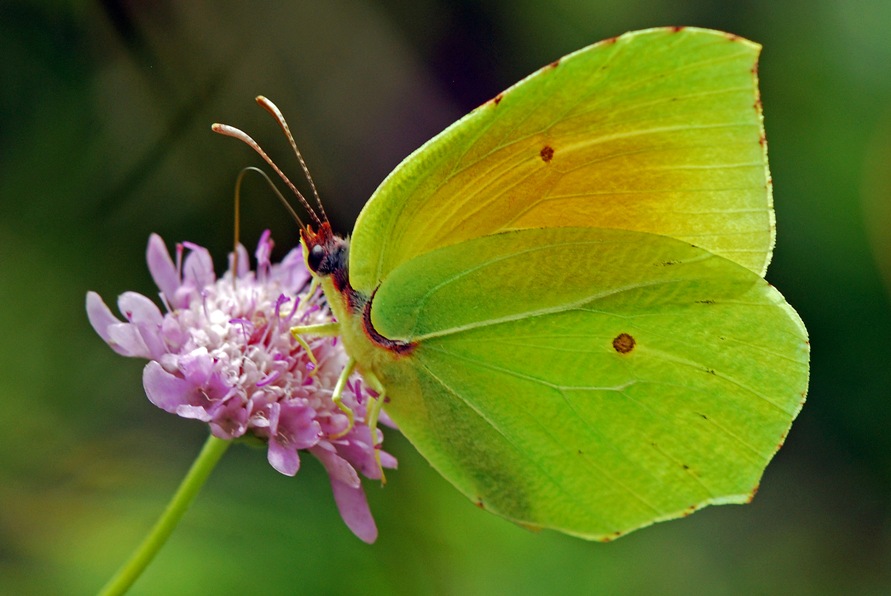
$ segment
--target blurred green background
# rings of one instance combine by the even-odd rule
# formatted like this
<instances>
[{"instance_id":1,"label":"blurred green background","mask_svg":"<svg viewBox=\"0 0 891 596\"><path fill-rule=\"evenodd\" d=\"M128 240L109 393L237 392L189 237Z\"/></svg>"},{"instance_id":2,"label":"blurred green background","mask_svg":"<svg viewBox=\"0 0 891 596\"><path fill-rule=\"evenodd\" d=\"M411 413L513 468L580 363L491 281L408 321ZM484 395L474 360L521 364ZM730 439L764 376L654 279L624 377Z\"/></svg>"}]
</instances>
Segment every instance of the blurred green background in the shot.
<instances>
[{"instance_id":1,"label":"blurred green background","mask_svg":"<svg viewBox=\"0 0 891 596\"><path fill-rule=\"evenodd\" d=\"M259 92L273 98L289 117L337 229L345 232L376 185L407 153L469 110L540 66L594 41L640 27L682 24L724 29L764 44L760 71L776 203L779 242L768 277L798 310L812 334L812 380L808 402L750 506L709 508L687 519L658 525L604 546L547 532L534 535L472 507L392 431L385 444L401 461L386 487L366 485L381 537L372 547L354 538L339 519L322 468L311 457L293 480L271 470L263 452L240 447L230 450L163 552L134 587L133 594L179 593L431 594L696 593L874 594L891 592L891 308L891 2L880 0L704 1L679 3L666 0L447 2L443 0L250 3L176 2L1 2L0 15L0 593L93 593L113 572L157 517L206 436L203 425L178 419L149 405L141 386L142 362L117 357L89 328L83 307L86 290L96 290L110 302L125 289L155 295L143 258L148 235L158 231L169 243L188 239L210 247L220 268L231 243L233 182L240 168L258 161L246 148L209 132L213 120L247 128L291 173L297 170L275 126L251 101ZM264 227L271 227L282 251L296 244L296 228L257 177L247 179L242 240L251 247Z\"/></svg>"}]
</instances>

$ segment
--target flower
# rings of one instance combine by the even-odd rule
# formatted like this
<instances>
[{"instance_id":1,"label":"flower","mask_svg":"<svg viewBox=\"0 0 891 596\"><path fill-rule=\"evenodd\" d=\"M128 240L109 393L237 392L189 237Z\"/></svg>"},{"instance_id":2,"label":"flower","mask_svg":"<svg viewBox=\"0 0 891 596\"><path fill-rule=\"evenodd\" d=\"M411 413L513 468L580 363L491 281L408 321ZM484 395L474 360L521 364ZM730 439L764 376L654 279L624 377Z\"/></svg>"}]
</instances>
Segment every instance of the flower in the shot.
<instances>
[{"instance_id":1,"label":"flower","mask_svg":"<svg viewBox=\"0 0 891 596\"><path fill-rule=\"evenodd\" d=\"M127 322L119 321L95 291L87 294L86 309L93 328L119 355L149 359L142 378L149 401L166 411L206 422L214 436L225 439L254 436L267 444L267 460L277 471L293 477L299 469L299 450L307 450L319 459L329 474L336 503L347 526L363 541L373 542L378 534L358 474L380 480L382 467L395 467L396 459L379 449L381 433L374 442L365 420L368 400L376 397L357 374L350 378L342 398L355 416L354 426L332 400L333 387L349 359L336 337L305 337L312 352L312 358L289 331L292 326L332 322L332 315L321 294L308 292L310 278L299 249L292 250L278 265L270 262L273 241L266 230L257 245L257 273L249 270L247 251L239 244L236 259L230 254L228 271L217 280L209 250L190 243L178 244L175 264L159 235L152 234L148 242L147 261L166 313L147 297L130 291L119 296L118 307ZM380 466L374 453L379 450Z\"/></svg>"}]
</instances>

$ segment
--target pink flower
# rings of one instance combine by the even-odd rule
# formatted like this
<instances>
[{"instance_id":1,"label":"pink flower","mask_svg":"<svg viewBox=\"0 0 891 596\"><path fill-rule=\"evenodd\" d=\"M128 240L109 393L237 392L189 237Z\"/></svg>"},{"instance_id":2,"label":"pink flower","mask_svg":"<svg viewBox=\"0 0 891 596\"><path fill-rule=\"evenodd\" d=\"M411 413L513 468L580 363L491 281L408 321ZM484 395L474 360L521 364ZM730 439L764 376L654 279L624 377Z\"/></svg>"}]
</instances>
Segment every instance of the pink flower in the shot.
<instances>
[{"instance_id":1,"label":"pink flower","mask_svg":"<svg viewBox=\"0 0 891 596\"><path fill-rule=\"evenodd\" d=\"M119 296L118 307L127 322L119 321L96 292L88 292L86 305L89 321L100 336L120 355L149 359L142 378L149 401L166 411L208 423L214 436L227 440L252 435L268 443L267 460L277 471L293 477L300 467L299 450L306 450L316 456L328 471L336 503L346 524L362 541L373 542L378 534L358 474L377 480L381 477L370 429L365 423L367 399L374 398L357 374L350 379L342 400L355 414L355 425L342 437L350 422L331 400L333 388L348 359L336 338L307 338L317 366L289 331L292 326L332 322L332 316L321 294L307 295L310 278L299 249L292 250L278 265L269 261L273 244L268 231L261 236L256 253L257 272L250 271L247 252L239 245L236 275L230 254L230 270L217 280L208 250L190 243L178 244L175 264L159 235L150 236L147 252L148 267L158 286L166 314L146 297L130 291ZM381 450L381 466L395 468L396 459Z\"/></svg>"}]
</instances>

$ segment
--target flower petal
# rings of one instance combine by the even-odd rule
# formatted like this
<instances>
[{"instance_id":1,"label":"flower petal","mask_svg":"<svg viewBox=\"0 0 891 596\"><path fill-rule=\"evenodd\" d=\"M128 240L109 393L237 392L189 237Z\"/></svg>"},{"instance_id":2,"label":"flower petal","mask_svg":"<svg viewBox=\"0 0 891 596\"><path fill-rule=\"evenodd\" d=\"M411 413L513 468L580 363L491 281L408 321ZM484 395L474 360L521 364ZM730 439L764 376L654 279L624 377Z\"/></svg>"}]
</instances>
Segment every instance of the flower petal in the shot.
<instances>
[{"instance_id":1,"label":"flower petal","mask_svg":"<svg viewBox=\"0 0 891 596\"><path fill-rule=\"evenodd\" d=\"M182 350L189 338L189 334L175 317L166 316L161 326L161 333L170 352L178 353Z\"/></svg>"},{"instance_id":2,"label":"flower petal","mask_svg":"<svg viewBox=\"0 0 891 596\"><path fill-rule=\"evenodd\" d=\"M380 452L381 467L391 469L396 469L398 466L398 461L396 457L385 451Z\"/></svg>"},{"instance_id":3,"label":"flower petal","mask_svg":"<svg viewBox=\"0 0 891 596\"><path fill-rule=\"evenodd\" d=\"M248 252L243 245L239 243L236 248L238 259L236 277L240 278L247 274L250 270L250 264ZM230 273L234 268L233 253L230 253L228 259Z\"/></svg>"},{"instance_id":4,"label":"flower petal","mask_svg":"<svg viewBox=\"0 0 891 596\"><path fill-rule=\"evenodd\" d=\"M334 448L326 440L313 447L309 451L318 458L323 464L331 478L355 488L361 486L361 483L358 475L354 468L347 461L334 452Z\"/></svg>"},{"instance_id":5,"label":"flower petal","mask_svg":"<svg viewBox=\"0 0 891 596\"><path fill-rule=\"evenodd\" d=\"M102 299L96 292L88 291L86 299L86 309L90 323L99 336L117 352L128 357L130 354L120 348L120 346L113 342L109 330L110 326L123 324L120 320L116 318L109 308Z\"/></svg>"},{"instance_id":6,"label":"flower petal","mask_svg":"<svg viewBox=\"0 0 891 596\"><path fill-rule=\"evenodd\" d=\"M296 447L285 442L278 441L278 429L281 417L281 404L277 402L270 403L267 408L268 416L268 430L269 434L267 456L268 461L272 467L281 473L290 476L294 476L299 468L299 458Z\"/></svg>"},{"instance_id":7,"label":"flower petal","mask_svg":"<svg viewBox=\"0 0 891 596\"><path fill-rule=\"evenodd\" d=\"M367 502L366 496L361 486L355 488L332 479L332 487L334 498L341 516L345 523L356 536L365 542L370 544L376 541L378 532Z\"/></svg>"},{"instance_id":8,"label":"flower petal","mask_svg":"<svg viewBox=\"0 0 891 596\"><path fill-rule=\"evenodd\" d=\"M159 235L153 233L150 237L146 253L147 264L152 277L169 304L173 305L177 290L180 284L179 277L172 259L163 241Z\"/></svg>"},{"instance_id":9,"label":"flower petal","mask_svg":"<svg viewBox=\"0 0 891 596\"><path fill-rule=\"evenodd\" d=\"M181 356L178 360L178 367L184 378L192 385L198 387L203 387L209 384L214 373L214 360L206 348L201 347ZM213 396L207 396L211 399L218 399L222 395L215 395Z\"/></svg>"},{"instance_id":10,"label":"flower petal","mask_svg":"<svg viewBox=\"0 0 891 596\"><path fill-rule=\"evenodd\" d=\"M150 361L144 369L143 378L144 389L150 401L157 406L171 413L177 413L178 406L189 405L189 399L193 386L186 381L168 372L156 361Z\"/></svg>"},{"instance_id":11,"label":"flower petal","mask_svg":"<svg viewBox=\"0 0 891 596\"><path fill-rule=\"evenodd\" d=\"M88 317L92 326L100 336L115 352L128 357L143 357L148 358L150 353L137 328L129 323L125 323L116 318L98 294L94 292L88 292L86 306Z\"/></svg>"},{"instance_id":12,"label":"flower petal","mask_svg":"<svg viewBox=\"0 0 891 596\"><path fill-rule=\"evenodd\" d=\"M288 253L280 263L272 267L272 278L280 281L284 287L293 292L297 292L303 288L309 280L311 276L305 265L301 248L295 248Z\"/></svg>"},{"instance_id":13,"label":"flower petal","mask_svg":"<svg viewBox=\"0 0 891 596\"><path fill-rule=\"evenodd\" d=\"M257 260L257 266L258 272L267 271L271 266L271 256L274 245L274 243L271 239L271 231L267 228L261 235L255 252L255 256Z\"/></svg>"},{"instance_id":14,"label":"flower petal","mask_svg":"<svg viewBox=\"0 0 891 596\"><path fill-rule=\"evenodd\" d=\"M110 339L109 344L115 351L125 356L131 357L150 358L151 353L137 327L128 323L118 323L107 327L106 332Z\"/></svg>"},{"instance_id":15,"label":"flower petal","mask_svg":"<svg viewBox=\"0 0 891 596\"><path fill-rule=\"evenodd\" d=\"M287 437L287 442L299 449L307 449L318 444L321 434L321 428L316 419L316 411L300 400L292 400L282 403L276 433L280 437Z\"/></svg>"},{"instance_id":16,"label":"flower petal","mask_svg":"<svg viewBox=\"0 0 891 596\"><path fill-rule=\"evenodd\" d=\"M164 317L154 302L142 295L135 292L126 292L118 298L118 306L121 312L135 327L149 351L149 358L160 359L167 351L161 332Z\"/></svg>"},{"instance_id":17,"label":"flower petal","mask_svg":"<svg viewBox=\"0 0 891 596\"><path fill-rule=\"evenodd\" d=\"M375 450L372 445L370 429L364 425L354 425L353 429L343 438L333 442L337 451L337 454L346 460L363 475L369 478L378 479L382 476L375 455Z\"/></svg>"},{"instance_id":18,"label":"flower petal","mask_svg":"<svg viewBox=\"0 0 891 596\"><path fill-rule=\"evenodd\" d=\"M246 405L241 399L229 399L214 410L210 426L213 434L219 438L228 439L236 438L241 436L247 431L247 425L250 414L250 401Z\"/></svg>"},{"instance_id":19,"label":"flower petal","mask_svg":"<svg viewBox=\"0 0 891 596\"><path fill-rule=\"evenodd\" d=\"M267 457L269 463L274 469L282 474L289 476L294 476L299 469L300 462L297 447L286 446L270 438L268 446Z\"/></svg>"},{"instance_id":20,"label":"flower petal","mask_svg":"<svg viewBox=\"0 0 891 596\"><path fill-rule=\"evenodd\" d=\"M185 405L180 405L175 408L175 413L182 418L198 420L204 422L210 422L213 417L203 406ZM226 437L218 437L222 439Z\"/></svg>"},{"instance_id":21,"label":"flower petal","mask_svg":"<svg viewBox=\"0 0 891 596\"><path fill-rule=\"evenodd\" d=\"M192 250L186 257L183 268L183 281L199 291L208 286L213 284L216 280L211 256L209 252L206 248L190 243L184 243L184 245Z\"/></svg>"},{"instance_id":22,"label":"flower petal","mask_svg":"<svg viewBox=\"0 0 891 596\"><path fill-rule=\"evenodd\" d=\"M310 451L320 460L330 475L334 498L341 516L345 523L356 536L368 544L373 543L377 537L377 528L369 508L364 490L359 482L355 485L342 482L338 479L339 473L334 467L341 466L336 461L346 462L336 455L323 449L315 448Z\"/></svg>"},{"instance_id":23,"label":"flower petal","mask_svg":"<svg viewBox=\"0 0 891 596\"><path fill-rule=\"evenodd\" d=\"M138 324L145 323L160 326L163 320L163 316L156 304L146 297L136 292L125 292L118 297L118 306L123 315L132 323Z\"/></svg>"}]
</instances>

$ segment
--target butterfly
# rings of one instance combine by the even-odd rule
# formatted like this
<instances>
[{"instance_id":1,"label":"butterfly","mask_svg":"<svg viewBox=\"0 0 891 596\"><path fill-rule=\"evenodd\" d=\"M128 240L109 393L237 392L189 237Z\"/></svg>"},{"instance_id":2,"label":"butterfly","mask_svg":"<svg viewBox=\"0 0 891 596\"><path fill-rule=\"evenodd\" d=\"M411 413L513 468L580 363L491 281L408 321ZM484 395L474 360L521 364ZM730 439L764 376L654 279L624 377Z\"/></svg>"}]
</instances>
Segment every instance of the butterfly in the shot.
<instances>
[{"instance_id":1,"label":"butterfly","mask_svg":"<svg viewBox=\"0 0 891 596\"><path fill-rule=\"evenodd\" d=\"M344 378L356 367L381 394L388 415L431 465L478 506L529 528L549 528L585 538L607 541L654 522L684 516L706 505L748 502L803 404L808 384L809 343L803 322L764 277L776 236L757 72L758 45L735 35L703 29L674 27L635 31L592 45L553 62L486 102L412 153L383 182L361 211L350 239L336 235L323 215L300 230L305 258L337 318L337 333L351 359ZM276 107L264 104L288 130Z\"/></svg>"}]
</instances>

